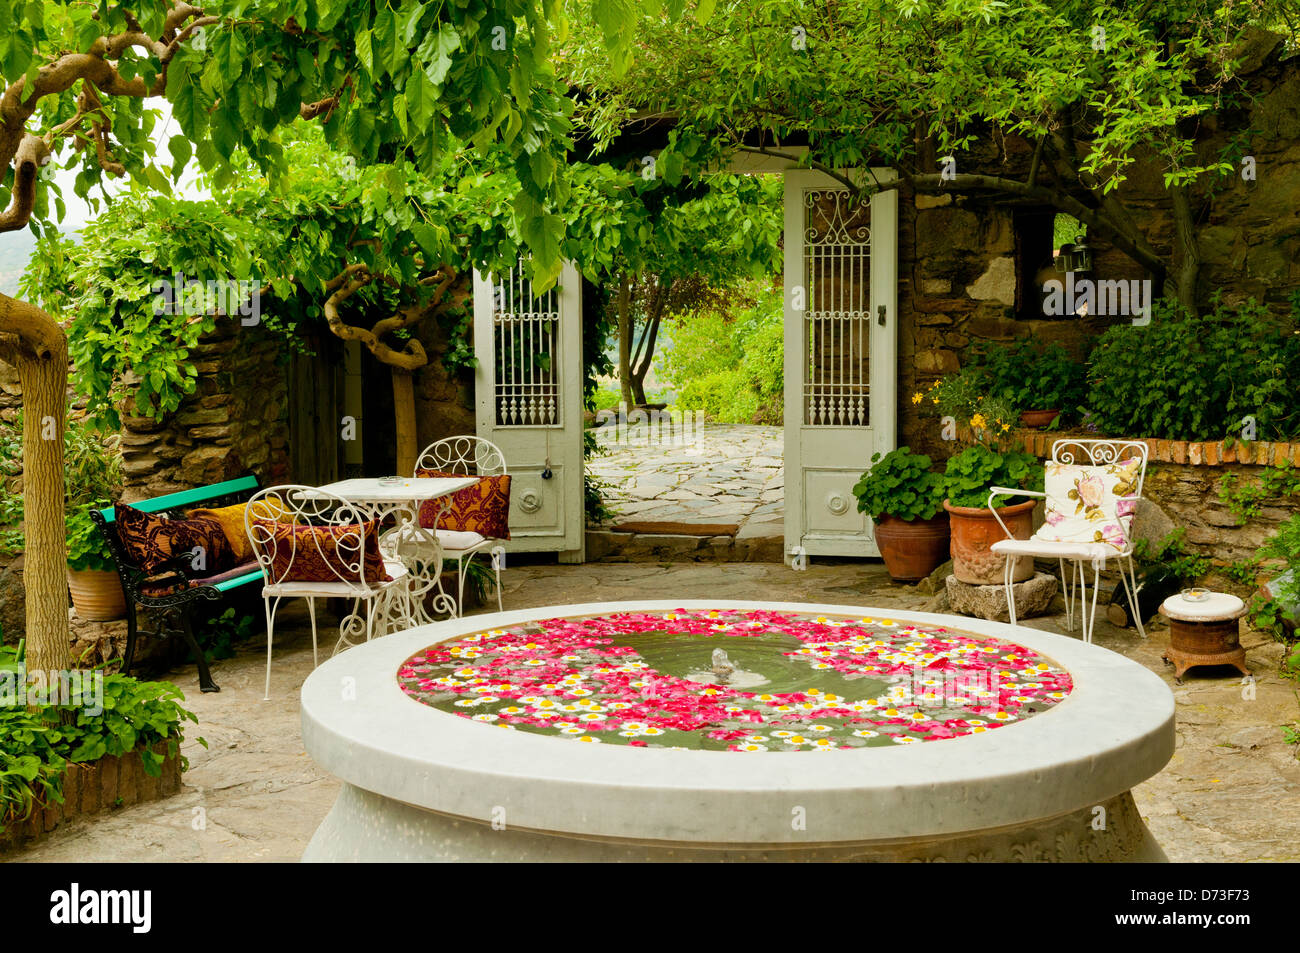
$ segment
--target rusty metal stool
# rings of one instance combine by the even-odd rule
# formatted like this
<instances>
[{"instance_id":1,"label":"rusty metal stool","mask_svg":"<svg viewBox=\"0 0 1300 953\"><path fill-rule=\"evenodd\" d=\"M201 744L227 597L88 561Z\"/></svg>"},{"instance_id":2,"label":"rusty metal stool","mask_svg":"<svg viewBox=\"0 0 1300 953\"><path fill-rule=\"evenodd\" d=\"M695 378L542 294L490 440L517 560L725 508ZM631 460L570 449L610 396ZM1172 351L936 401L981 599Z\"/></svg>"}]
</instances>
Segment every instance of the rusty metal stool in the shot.
<instances>
[{"instance_id":1,"label":"rusty metal stool","mask_svg":"<svg viewBox=\"0 0 1300 953\"><path fill-rule=\"evenodd\" d=\"M1165 662L1174 666L1176 680L1181 684L1182 676L1191 667L1207 665L1233 665L1246 676L1251 675L1245 663L1245 651L1239 643L1239 618L1247 612L1245 603L1236 596L1204 590L1188 590L1205 594L1200 598L1188 598L1186 592L1169 597L1161 604L1160 613L1170 621L1170 645L1163 657Z\"/></svg>"}]
</instances>

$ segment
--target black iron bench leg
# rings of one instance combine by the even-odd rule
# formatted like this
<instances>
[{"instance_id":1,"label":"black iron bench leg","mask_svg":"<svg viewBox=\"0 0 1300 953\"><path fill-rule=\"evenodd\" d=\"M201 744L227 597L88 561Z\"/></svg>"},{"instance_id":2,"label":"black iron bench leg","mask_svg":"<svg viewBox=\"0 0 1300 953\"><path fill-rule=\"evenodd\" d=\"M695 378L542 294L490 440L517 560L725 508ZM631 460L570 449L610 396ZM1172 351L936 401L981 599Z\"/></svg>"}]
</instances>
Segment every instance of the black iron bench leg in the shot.
<instances>
[{"instance_id":1,"label":"black iron bench leg","mask_svg":"<svg viewBox=\"0 0 1300 953\"><path fill-rule=\"evenodd\" d=\"M136 607L128 598L127 625L127 639L120 672L124 675L129 675L133 662L138 629Z\"/></svg>"},{"instance_id":2,"label":"black iron bench leg","mask_svg":"<svg viewBox=\"0 0 1300 953\"><path fill-rule=\"evenodd\" d=\"M205 655L194 636L192 628L190 613L182 608L180 615L183 636L191 651L195 655L198 671L201 691L205 693L221 691L212 679Z\"/></svg>"}]
</instances>

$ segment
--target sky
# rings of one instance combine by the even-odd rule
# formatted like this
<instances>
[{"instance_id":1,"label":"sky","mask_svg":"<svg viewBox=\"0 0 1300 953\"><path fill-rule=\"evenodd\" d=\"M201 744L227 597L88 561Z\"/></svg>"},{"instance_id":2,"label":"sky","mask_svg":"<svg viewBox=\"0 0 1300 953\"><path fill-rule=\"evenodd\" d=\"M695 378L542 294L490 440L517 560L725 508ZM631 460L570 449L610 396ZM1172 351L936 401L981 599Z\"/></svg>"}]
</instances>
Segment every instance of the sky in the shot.
<instances>
[{"instance_id":1,"label":"sky","mask_svg":"<svg viewBox=\"0 0 1300 953\"><path fill-rule=\"evenodd\" d=\"M17 291L17 284L35 248L36 238L28 227L14 232L0 233L0 293L14 295ZM79 167L68 170L56 170L55 179L61 189L67 212L59 226L66 236L79 231L94 214L88 205L76 195L73 187ZM168 156L166 141L177 131L170 114L170 104L163 101L158 109L163 118L155 127L155 141L159 156L165 161ZM196 185L196 164L192 161L175 190L176 196L194 199L206 197L207 193ZM126 190L125 180L106 181L109 198ZM101 198L100 215L107 208L97 187L92 194Z\"/></svg>"}]
</instances>

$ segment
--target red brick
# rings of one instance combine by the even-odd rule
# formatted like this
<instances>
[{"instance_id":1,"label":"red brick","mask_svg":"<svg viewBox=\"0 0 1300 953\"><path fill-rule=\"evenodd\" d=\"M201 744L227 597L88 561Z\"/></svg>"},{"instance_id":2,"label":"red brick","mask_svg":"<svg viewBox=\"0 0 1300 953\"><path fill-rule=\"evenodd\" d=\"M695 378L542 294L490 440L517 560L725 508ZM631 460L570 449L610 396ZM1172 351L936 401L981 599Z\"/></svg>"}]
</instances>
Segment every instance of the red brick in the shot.
<instances>
[{"instance_id":1,"label":"red brick","mask_svg":"<svg viewBox=\"0 0 1300 953\"><path fill-rule=\"evenodd\" d=\"M1285 442L1279 442L1274 444L1274 452L1273 461L1275 465L1281 466L1287 464L1291 459L1293 448L1292 444Z\"/></svg>"},{"instance_id":2,"label":"red brick","mask_svg":"<svg viewBox=\"0 0 1300 953\"><path fill-rule=\"evenodd\" d=\"M1222 446L1222 462L1227 463L1236 462L1238 446L1236 442L1230 445L1225 441Z\"/></svg>"},{"instance_id":3,"label":"red brick","mask_svg":"<svg viewBox=\"0 0 1300 953\"><path fill-rule=\"evenodd\" d=\"M1254 462L1259 465L1266 465L1270 462L1271 444L1265 441L1255 444L1254 449Z\"/></svg>"},{"instance_id":4,"label":"red brick","mask_svg":"<svg viewBox=\"0 0 1300 953\"><path fill-rule=\"evenodd\" d=\"M1157 461L1162 462L1171 462L1172 458L1171 451L1171 441L1165 440L1156 440L1156 450L1154 456Z\"/></svg>"},{"instance_id":5,"label":"red brick","mask_svg":"<svg viewBox=\"0 0 1300 953\"><path fill-rule=\"evenodd\" d=\"M1206 465L1216 465L1220 462L1222 443L1204 443L1204 461Z\"/></svg>"},{"instance_id":6,"label":"red brick","mask_svg":"<svg viewBox=\"0 0 1300 953\"><path fill-rule=\"evenodd\" d=\"M1204 463L1205 449L1210 445L1200 442L1189 442L1187 445L1187 463L1194 465L1200 465Z\"/></svg>"}]
</instances>

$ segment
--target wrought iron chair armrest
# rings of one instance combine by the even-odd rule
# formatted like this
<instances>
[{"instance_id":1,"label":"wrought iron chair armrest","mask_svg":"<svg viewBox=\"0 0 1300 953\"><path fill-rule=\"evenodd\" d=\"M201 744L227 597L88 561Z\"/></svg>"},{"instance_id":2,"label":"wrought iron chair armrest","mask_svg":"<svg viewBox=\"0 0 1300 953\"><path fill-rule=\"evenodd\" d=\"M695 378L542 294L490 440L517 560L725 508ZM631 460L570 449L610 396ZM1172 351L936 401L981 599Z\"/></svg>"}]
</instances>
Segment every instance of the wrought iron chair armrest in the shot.
<instances>
[{"instance_id":1,"label":"wrought iron chair armrest","mask_svg":"<svg viewBox=\"0 0 1300 953\"><path fill-rule=\"evenodd\" d=\"M1042 491L1034 491L1012 488L993 486L990 490L987 506L1002 529L1007 539L1015 539L1014 535L1009 531L998 512L997 508L993 507L993 500L998 496L1028 496L1042 498L1046 498L1046 493Z\"/></svg>"},{"instance_id":2,"label":"wrought iron chair armrest","mask_svg":"<svg viewBox=\"0 0 1300 953\"><path fill-rule=\"evenodd\" d=\"M1133 542L1123 522L1124 517L1117 516L1116 524L1124 541L1124 548L1116 554L1119 557L1131 556L1133 549ZM1134 504L1134 510L1127 516L1131 520L1135 519L1137 504L1142 499L1140 495L1135 494L1116 498L1117 502L1131 500Z\"/></svg>"}]
</instances>

